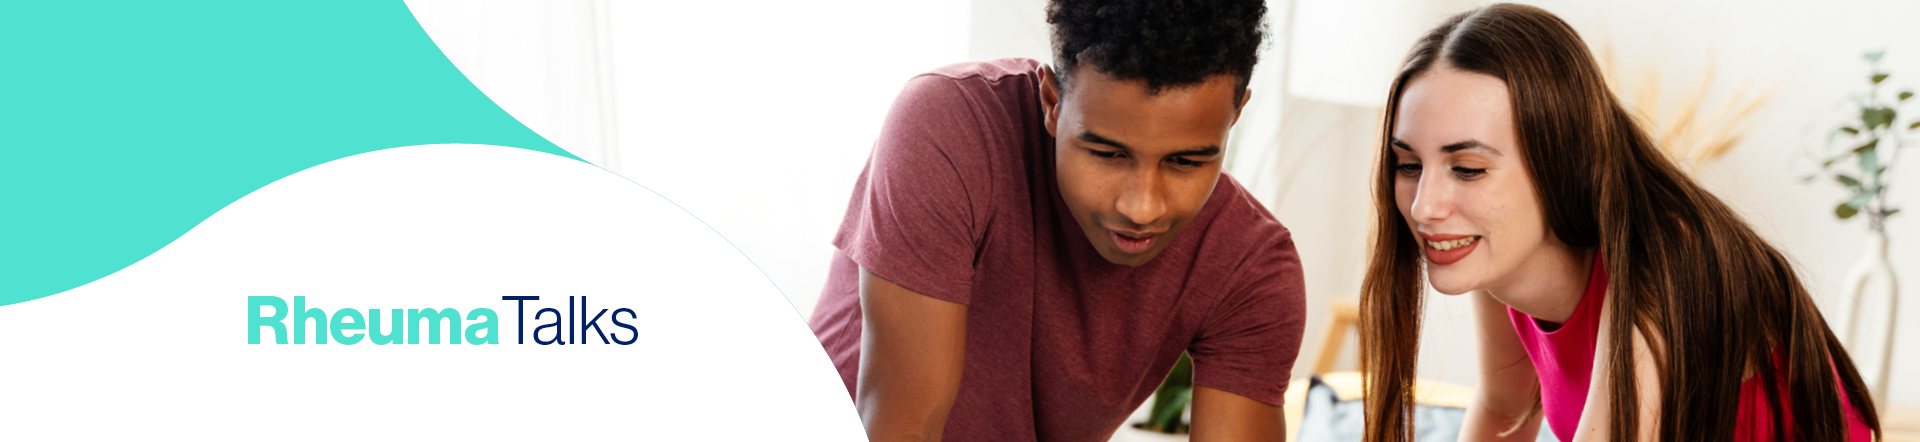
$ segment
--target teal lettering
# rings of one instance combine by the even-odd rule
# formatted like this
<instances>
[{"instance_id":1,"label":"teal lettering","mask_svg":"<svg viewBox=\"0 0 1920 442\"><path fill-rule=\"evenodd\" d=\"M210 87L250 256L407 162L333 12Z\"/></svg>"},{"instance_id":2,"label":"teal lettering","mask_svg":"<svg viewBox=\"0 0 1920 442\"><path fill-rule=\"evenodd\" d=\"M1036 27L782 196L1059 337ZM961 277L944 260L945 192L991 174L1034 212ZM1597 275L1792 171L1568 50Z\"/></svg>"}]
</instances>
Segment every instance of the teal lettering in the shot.
<instances>
[{"instance_id":1,"label":"teal lettering","mask_svg":"<svg viewBox=\"0 0 1920 442\"><path fill-rule=\"evenodd\" d=\"M466 341L470 344L478 345L483 344L498 344L499 325L497 315L494 311L488 308L479 308L468 313L467 320L472 321L478 319L485 319L481 322L473 323L466 328L465 334ZM484 337L480 336L481 331L486 333Z\"/></svg>"},{"instance_id":2,"label":"teal lettering","mask_svg":"<svg viewBox=\"0 0 1920 442\"><path fill-rule=\"evenodd\" d=\"M364 332L357 332L366 328L365 319L358 310L351 308L345 308L335 312L331 320L331 331L333 339L343 345L351 345L356 344L365 338ZM347 335L348 331L356 331L351 335Z\"/></svg>"},{"instance_id":3,"label":"teal lettering","mask_svg":"<svg viewBox=\"0 0 1920 442\"><path fill-rule=\"evenodd\" d=\"M327 344L327 313L323 310L318 308L306 309L304 296L295 296L293 312L294 316L293 344L306 344L307 324L310 319L314 323L315 331L315 344Z\"/></svg>"},{"instance_id":4,"label":"teal lettering","mask_svg":"<svg viewBox=\"0 0 1920 442\"><path fill-rule=\"evenodd\" d=\"M392 317L388 333L381 332L380 309L369 309L368 323L370 328L368 333L369 341L376 345L400 344L405 336L405 324L402 309L391 309Z\"/></svg>"},{"instance_id":5,"label":"teal lettering","mask_svg":"<svg viewBox=\"0 0 1920 442\"><path fill-rule=\"evenodd\" d=\"M429 344L440 344L442 333L441 322L444 318L447 322L448 344L461 344L461 317L457 309L408 309L408 313L410 326L407 338L409 344L418 344L422 329L421 324L422 319L429 320L426 330L430 331Z\"/></svg>"},{"instance_id":6,"label":"teal lettering","mask_svg":"<svg viewBox=\"0 0 1920 442\"><path fill-rule=\"evenodd\" d=\"M287 314L287 305L283 299L275 296L248 296L249 317L248 322L248 344L260 344L261 327L271 327L275 332L275 344L287 344L287 331L283 322ZM262 315L262 307L273 307L275 313L271 316Z\"/></svg>"}]
</instances>

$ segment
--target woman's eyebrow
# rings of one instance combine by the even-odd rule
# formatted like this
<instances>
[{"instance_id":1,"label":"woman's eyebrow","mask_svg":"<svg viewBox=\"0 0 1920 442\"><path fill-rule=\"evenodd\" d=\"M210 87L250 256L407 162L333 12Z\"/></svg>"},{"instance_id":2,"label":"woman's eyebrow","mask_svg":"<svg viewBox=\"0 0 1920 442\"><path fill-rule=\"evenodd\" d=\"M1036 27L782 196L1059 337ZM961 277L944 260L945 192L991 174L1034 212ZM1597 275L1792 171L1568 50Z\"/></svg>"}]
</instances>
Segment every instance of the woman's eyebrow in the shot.
<instances>
[{"instance_id":1,"label":"woman's eyebrow","mask_svg":"<svg viewBox=\"0 0 1920 442\"><path fill-rule=\"evenodd\" d=\"M1478 149L1496 156L1503 156L1502 153L1477 140L1470 139L1463 141L1457 142L1445 145L1441 149L1441 153L1452 153L1464 150L1473 149Z\"/></svg>"}]
</instances>

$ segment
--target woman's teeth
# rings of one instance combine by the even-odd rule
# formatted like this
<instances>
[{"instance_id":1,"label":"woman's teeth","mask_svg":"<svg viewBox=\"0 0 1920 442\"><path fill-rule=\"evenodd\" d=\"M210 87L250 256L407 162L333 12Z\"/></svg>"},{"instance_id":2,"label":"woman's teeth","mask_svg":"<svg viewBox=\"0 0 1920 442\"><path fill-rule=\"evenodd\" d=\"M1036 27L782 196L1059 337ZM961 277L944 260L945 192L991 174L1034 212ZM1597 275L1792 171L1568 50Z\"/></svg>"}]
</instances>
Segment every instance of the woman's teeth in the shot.
<instances>
[{"instance_id":1,"label":"woman's teeth","mask_svg":"<svg viewBox=\"0 0 1920 442\"><path fill-rule=\"evenodd\" d=\"M1465 246L1471 244L1479 239L1479 236L1474 236L1470 237L1444 241L1428 241L1428 245L1436 250L1445 251Z\"/></svg>"}]
</instances>

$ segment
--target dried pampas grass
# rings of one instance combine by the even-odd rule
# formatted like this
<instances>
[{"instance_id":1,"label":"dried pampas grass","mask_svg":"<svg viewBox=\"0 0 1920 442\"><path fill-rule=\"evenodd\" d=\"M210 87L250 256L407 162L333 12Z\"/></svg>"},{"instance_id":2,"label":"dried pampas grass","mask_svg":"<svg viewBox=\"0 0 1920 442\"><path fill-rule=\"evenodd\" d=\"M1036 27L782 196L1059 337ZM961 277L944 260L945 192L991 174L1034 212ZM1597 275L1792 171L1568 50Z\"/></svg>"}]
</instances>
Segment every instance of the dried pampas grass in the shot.
<instances>
[{"instance_id":1,"label":"dried pampas grass","mask_svg":"<svg viewBox=\"0 0 1920 442\"><path fill-rule=\"evenodd\" d=\"M1716 71L1714 63L1710 58L1696 87L1686 90L1678 100L1671 103L1663 94L1660 71L1653 68L1645 69L1639 76L1643 79L1630 90L1622 81L1623 76L1610 45L1602 48L1601 66L1609 87L1618 96L1624 99L1629 110L1641 116L1658 147L1667 153L1673 161L1692 171L1724 155L1743 139L1749 118L1772 97L1773 90L1754 92L1748 86L1742 86L1720 102L1710 104L1706 99L1713 88Z\"/></svg>"}]
</instances>

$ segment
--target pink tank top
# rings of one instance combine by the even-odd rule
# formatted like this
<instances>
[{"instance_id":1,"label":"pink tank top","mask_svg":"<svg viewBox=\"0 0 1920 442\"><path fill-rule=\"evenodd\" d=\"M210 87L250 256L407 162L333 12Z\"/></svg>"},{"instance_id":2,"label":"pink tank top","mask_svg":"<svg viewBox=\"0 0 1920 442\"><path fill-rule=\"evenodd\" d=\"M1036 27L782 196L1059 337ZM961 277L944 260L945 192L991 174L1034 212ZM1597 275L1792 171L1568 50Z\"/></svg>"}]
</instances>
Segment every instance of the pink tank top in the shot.
<instances>
[{"instance_id":1,"label":"pink tank top","mask_svg":"<svg viewBox=\"0 0 1920 442\"><path fill-rule=\"evenodd\" d=\"M1589 389L1601 315L1608 277L1603 260L1596 258L1587 288L1574 312L1564 324L1557 325L1537 319L1509 307L1508 312L1520 340L1538 373L1543 411L1549 427L1560 441L1570 441L1578 425ZM1770 408L1764 398L1765 390L1758 377L1753 377L1742 384L1735 441L1776 441L1772 430ZM1872 432L1857 416L1843 390L1841 396L1848 419L1848 440L1870 442ZM1790 414L1782 422L1790 432L1793 427ZM1791 402L1783 402L1783 408L1790 413Z\"/></svg>"}]
</instances>

